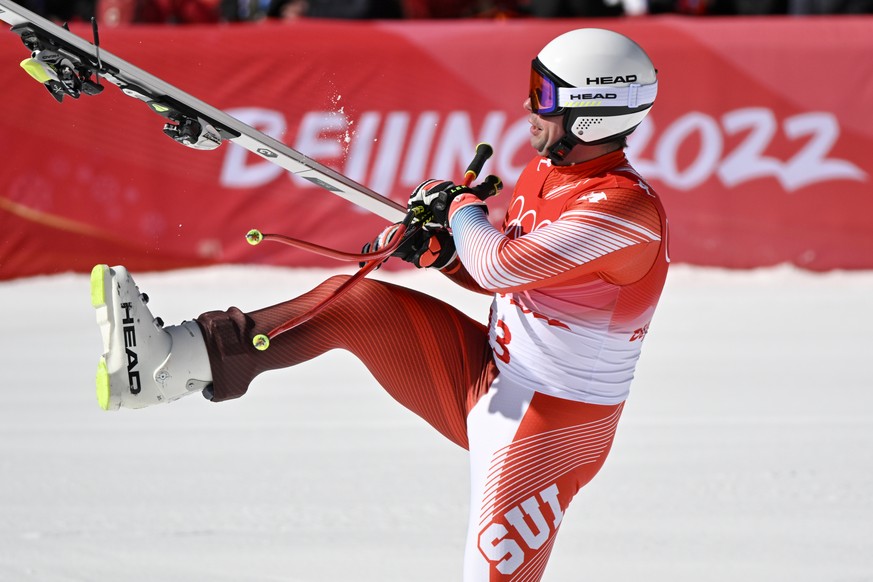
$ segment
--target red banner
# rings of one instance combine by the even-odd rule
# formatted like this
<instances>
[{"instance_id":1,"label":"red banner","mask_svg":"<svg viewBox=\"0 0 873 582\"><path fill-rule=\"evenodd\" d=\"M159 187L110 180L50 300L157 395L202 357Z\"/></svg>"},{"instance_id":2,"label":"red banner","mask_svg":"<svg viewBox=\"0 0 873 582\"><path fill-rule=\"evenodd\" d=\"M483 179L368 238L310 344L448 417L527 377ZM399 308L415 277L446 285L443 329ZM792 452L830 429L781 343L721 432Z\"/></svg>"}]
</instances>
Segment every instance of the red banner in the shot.
<instances>
[{"instance_id":1,"label":"red banner","mask_svg":"<svg viewBox=\"0 0 873 582\"><path fill-rule=\"evenodd\" d=\"M484 170L501 176L509 189L531 154L524 102L530 60L549 39L573 27L605 26L631 36L647 49L659 70L660 94L650 116L632 137L628 156L663 196L671 224L671 256L675 262L741 268L789 263L813 270L873 268L873 120L867 111L873 96L873 17L833 18L686 19L664 18L583 21L343 22L319 21L202 27L134 27L102 30L102 47L281 140L292 147L400 202L425 177L458 178L479 141L491 142L496 153ZM111 86L103 95L58 104L17 66L27 52L14 33L2 33L0 40L0 279L89 268L97 262L122 263L137 270L236 262L309 266L326 265L325 259L276 245L248 246L243 236L251 227L354 251L381 229L385 222L229 143L210 153L177 146L160 131L164 120ZM72 29L87 38L88 27Z\"/></svg>"}]
</instances>

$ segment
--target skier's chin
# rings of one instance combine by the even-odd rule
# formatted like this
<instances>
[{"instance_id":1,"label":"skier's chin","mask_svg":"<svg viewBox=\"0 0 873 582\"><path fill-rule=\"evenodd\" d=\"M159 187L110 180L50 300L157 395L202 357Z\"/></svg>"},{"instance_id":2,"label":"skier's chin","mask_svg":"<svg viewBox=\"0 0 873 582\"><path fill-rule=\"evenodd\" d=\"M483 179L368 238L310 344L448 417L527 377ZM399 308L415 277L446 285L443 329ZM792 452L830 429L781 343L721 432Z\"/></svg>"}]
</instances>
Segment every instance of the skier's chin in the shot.
<instances>
[{"instance_id":1,"label":"skier's chin","mask_svg":"<svg viewBox=\"0 0 873 582\"><path fill-rule=\"evenodd\" d=\"M554 131L553 128L547 127L543 124L531 122L529 142L533 149L541 156L547 156L550 147L560 139L560 132Z\"/></svg>"},{"instance_id":2,"label":"skier's chin","mask_svg":"<svg viewBox=\"0 0 873 582\"><path fill-rule=\"evenodd\" d=\"M537 151L538 154L543 155L543 151L547 149L548 145L546 136L542 130L537 131L536 128L532 127L529 142L532 148Z\"/></svg>"},{"instance_id":3,"label":"skier's chin","mask_svg":"<svg viewBox=\"0 0 873 582\"><path fill-rule=\"evenodd\" d=\"M548 154L549 148L552 144L542 133L539 137L535 136L531 136L530 143L534 150L535 149L540 156L545 156Z\"/></svg>"}]
</instances>

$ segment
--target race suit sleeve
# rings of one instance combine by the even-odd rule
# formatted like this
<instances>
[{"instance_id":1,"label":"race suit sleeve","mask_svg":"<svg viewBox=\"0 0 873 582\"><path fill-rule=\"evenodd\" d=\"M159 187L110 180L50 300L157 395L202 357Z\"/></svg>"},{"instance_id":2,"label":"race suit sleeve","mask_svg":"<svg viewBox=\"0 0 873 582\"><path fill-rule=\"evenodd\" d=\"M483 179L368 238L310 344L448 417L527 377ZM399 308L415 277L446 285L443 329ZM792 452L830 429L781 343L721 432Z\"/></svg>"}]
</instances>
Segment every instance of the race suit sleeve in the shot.
<instances>
[{"instance_id":1,"label":"race suit sleeve","mask_svg":"<svg viewBox=\"0 0 873 582\"><path fill-rule=\"evenodd\" d=\"M607 192L607 199L594 204L581 198L569 205L558 218L550 224L513 239L494 227L479 208L470 205L454 208L450 220L459 258L472 278L483 288L498 293L515 292L545 285L557 285L589 275L595 275L617 284L630 283L642 277L653 264L661 241L659 216L655 204L634 192L616 190Z\"/></svg>"},{"instance_id":2,"label":"race suit sleeve","mask_svg":"<svg viewBox=\"0 0 873 582\"><path fill-rule=\"evenodd\" d=\"M439 271L453 282L465 289L481 294L492 295L492 292L481 287L477 281L469 274L457 256L452 262Z\"/></svg>"}]
</instances>

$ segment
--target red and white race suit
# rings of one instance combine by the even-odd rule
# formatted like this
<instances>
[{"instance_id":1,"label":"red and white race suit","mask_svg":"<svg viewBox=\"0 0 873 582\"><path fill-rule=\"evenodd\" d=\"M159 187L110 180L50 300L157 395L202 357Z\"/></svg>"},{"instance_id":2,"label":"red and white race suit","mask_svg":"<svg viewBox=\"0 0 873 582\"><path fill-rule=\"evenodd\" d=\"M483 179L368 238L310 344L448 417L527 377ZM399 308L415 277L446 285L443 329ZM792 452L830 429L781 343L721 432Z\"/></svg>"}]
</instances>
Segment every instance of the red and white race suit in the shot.
<instances>
[{"instance_id":1,"label":"red and white race suit","mask_svg":"<svg viewBox=\"0 0 873 582\"><path fill-rule=\"evenodd\" d=\"M491 311L489 336L500 374L540 392L568 399L598 404L616 404L626 399L640 351L663 286L667 270L666 217L658 197L628 163L620 150L586 163L569 166L552 166L545 157L532 160L521 175L501 230L492 227L483 213L475 208L465 208L464 200L458 200L452 210L451 224L461 262L478 285L496 294Z\"/></svg>"},{"instance_id":2,"label":"red and white race suit","mask_svg":"<svg viewBox=\"0 0 873 582\"><path fill-rule=\"evenodd\" d=\"M240 397L259 373L304 362L332 349L347 349L361 360L387 392L453 442L470 450L471 499L463 581L540 581L565 510L578 490L598 472L610 449L642 345L665 280L668 262L666 217L658 197L619 151L574 166L552 166L546 158L532 159L520 177L501 229L492 226L474 195L462 195L451 205L450 222L460 261L443 270L461 285L495 294L487 327L429 295L366 278L318 315L275 338L266 352L254 350L250 339L310 310L347 279L335 276L301 297L247 314L235 308L202 314L197 320L204 333L214 380L214 401Z\"/></svg>"}]
</instances>

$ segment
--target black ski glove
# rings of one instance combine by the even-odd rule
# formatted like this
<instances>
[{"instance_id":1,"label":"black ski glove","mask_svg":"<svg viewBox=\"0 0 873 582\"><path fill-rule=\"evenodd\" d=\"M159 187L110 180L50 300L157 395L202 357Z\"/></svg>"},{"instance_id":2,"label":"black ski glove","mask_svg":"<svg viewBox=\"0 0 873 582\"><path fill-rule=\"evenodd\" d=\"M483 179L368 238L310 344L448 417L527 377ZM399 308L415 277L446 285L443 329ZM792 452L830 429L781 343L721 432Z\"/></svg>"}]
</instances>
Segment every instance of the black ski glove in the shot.
<instances>
[{"instance_id":1,"label":"black ski glove","mask_svg":"<svg viewBox=\"0 0 873 582\"><path fill-rule=\"evenodd\" d=\"M432 268L441 269L451 263L456 255L455 244L450 234L446 229L423 227L408 235L392 255L412 264L419 268ZM396 233L400 223L389 226L384 230L371 242L364 245L362 252L366 253L375 252L389 244Z\"/></svg>"},{"instance_id":2,"label":"black ski glove","mask_svg":"<svg viewBox=\"0 0 873 582\"><path fill-rule=\"evenodd\" d=\"M449 210L454 200L462 195L468 197L463 206L472 205L481 206L487 214L487 208L484 202L487 198L497 194L502 188L502 182L497 176L489 175L479 184L471 188L448 181L442 181L433 179L427 180L418 186L411 194L407 206L407 210L415 215L417 222L436 225L444 228L448 226Z\"/></svg>"}]
</instances>

